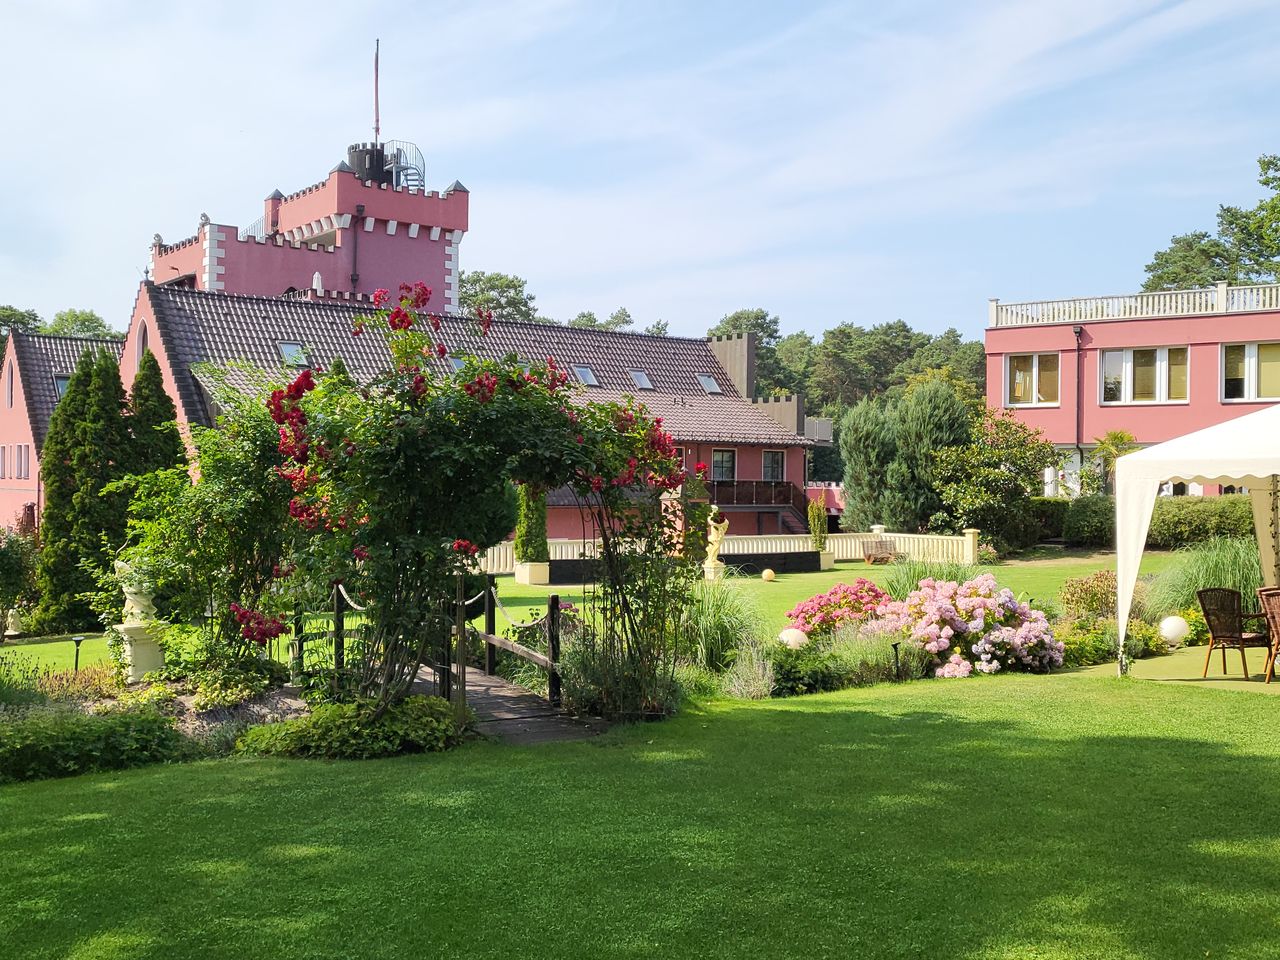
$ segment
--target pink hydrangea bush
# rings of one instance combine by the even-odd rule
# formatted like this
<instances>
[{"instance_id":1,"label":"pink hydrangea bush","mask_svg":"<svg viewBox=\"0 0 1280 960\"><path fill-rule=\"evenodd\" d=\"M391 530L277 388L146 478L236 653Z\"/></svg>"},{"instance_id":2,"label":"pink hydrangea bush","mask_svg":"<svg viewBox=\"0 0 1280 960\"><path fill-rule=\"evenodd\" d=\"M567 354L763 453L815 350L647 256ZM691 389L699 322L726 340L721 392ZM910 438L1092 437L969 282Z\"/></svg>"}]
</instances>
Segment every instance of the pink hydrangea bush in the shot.
<instances>
[{"instance_id":1,"label":"pink hydrangea bush","mask_svg":"<svg viewBox=\"0 0 1280 960\"><path fill-rule=\"evenodd\" d=\"M813 597L801 603L787 613L791 627L801 630L812 639L829 637L841 626L861 622L876 615L880 607L891 598L873 582L864 578L857 578L851 583L839 583L827 592Z\"/></svg>"},{"instance_id":2,"label":"pink hydrangea bush","mask_svg":"<svg viewBox=\"0 0 1280 960\"><path fill-rule=\"evenodd\" d=\"M988 674L1004 669L1044 672L1063 663L1063 643L1055 640L1044 613L1018 601L1010 590L999 587L993 575L985 574L961 584L925 578L903 601L888 601L879 608L882 619L907 633L910 639L938 660L937 676L952 677L968 676L973 668ZM973 664L968 670L961 666L958 660Z\"/></svg>"}]
</instances>

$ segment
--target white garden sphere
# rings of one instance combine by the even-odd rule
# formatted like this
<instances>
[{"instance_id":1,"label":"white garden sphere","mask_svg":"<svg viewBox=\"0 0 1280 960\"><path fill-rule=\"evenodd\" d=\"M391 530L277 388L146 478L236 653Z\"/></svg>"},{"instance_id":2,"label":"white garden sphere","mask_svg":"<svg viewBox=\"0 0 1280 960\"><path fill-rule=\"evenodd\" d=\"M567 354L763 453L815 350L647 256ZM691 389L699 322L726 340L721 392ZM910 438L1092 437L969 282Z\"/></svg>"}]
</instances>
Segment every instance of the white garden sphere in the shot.
<instances>
[{"instance_id":1,"label":"white garden sphere","mask_svg":"<svg viewBox=\"0 0 1280 960\"><path fill-rule=\"evenodd\" d=\"M1159 633L1171 648L1178 646L1190 633L1190 627L1187 621L1181 616L1174 615L1164 618L1159 625Z\"/></svg>"},{"instance_id":2,"label":"white garden sphere","mask_svg":"<svg viewBox=\"0 0 1280 960\"><path fill-rule=\"evenodd\" d=\"M791 649L799 649L809 642L809 638L803 631L793 627L789 627L781 631L779 635L779 639L781 643Z\"/></svg>"},{"instance_id":3,"label":"white garden sphere","mask_svg":"<svg viewBox=\"0 0 1280 960\"><path fill-rule=\"evenodd\" d=\"M771 582L775 580L776 574L772 569L767 568L762 571L761 576L762 580L766 582Z\"/></svg>"}]
</instances>

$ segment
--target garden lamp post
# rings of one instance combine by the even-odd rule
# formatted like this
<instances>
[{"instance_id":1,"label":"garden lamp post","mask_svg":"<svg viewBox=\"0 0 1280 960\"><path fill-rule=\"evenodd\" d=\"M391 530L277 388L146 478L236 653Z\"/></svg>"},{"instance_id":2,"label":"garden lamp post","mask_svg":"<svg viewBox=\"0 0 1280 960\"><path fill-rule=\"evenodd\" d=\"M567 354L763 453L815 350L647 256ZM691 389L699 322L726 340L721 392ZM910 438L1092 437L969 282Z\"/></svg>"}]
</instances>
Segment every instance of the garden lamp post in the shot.
<instances>
[{"instance_id":1,"label":"garden lamp post","mask_svg":"<svg viewBox=\"0 0 1280 960\"><path fill-rule=\"evenodd\" d=\"M75 636L71 638L75 646L74 657L74 663L73 672L78 672L81 643L85 640L85 636Z\"/></svg>"},{"instance_id":2,"label":"garden lamp post","mask_svg":"<svg viewBox=\"0 0 1280 960\"><path fill-rule=\"evenodd\" d=\"M894 662L894 677L895 681L901 681L900 664L900 657L899 650L901 641L896 641L891 644L893 652Z\"/></svg>"}]
</instances>

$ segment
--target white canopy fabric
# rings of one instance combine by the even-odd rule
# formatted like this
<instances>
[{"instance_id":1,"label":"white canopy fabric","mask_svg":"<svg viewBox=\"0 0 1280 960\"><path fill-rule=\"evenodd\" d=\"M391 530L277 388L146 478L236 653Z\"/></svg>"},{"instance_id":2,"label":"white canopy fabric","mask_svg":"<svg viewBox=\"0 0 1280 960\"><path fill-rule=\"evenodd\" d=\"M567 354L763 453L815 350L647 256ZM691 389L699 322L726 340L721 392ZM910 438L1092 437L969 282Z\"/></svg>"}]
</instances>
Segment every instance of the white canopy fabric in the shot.
<instances>
[{"instance_id":1,"label":"white canopy fabric","mask_svg":"<svg viewBox=\"0 0 1280 960\"><path fill-rule=\"evenodd\" d=\"M1168 481L1244 486L1250 491L1265 583L1278 586L1277 558L1280 554L1280 404L1119 457L1116 463L1116 506L1117 604L1121 651L1151 516L1161 484Z\"/></svg>"}]
</instances>

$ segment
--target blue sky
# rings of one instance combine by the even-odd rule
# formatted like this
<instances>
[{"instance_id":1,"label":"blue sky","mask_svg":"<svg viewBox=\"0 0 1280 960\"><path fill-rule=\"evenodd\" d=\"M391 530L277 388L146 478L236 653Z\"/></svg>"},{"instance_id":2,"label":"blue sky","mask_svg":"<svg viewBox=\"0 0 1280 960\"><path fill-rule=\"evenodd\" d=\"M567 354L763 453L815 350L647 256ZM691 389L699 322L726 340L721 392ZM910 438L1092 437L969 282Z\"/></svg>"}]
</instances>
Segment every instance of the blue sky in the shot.
<instances>
[{"instance_id":1,"label":"blue sky","mask_svg":"<svg viewBox=\"0 0 1280 960\"><path fill-rule=\"evenodd\" d=\"M1280 18L1268 0L1083 0L1010 3L621 3L585 2L141 4L6 2L0 183L0 300L52 313L65 306L92 307L120 328L126 324L153 232L172 240L193 233L202 210L219 222L249 223L273 187L290 191L322 178L351 142L370 136L372 38L381 37L383 135L419 143L435 188L459 178L471 191L473 224L461 248L462 266L524 275L544 314L564 319L585 308L603 315L624 304L641 323L664 317L674 333L697 334L733 308L761 305L781 316L785 332L898 319L933 332L952 325L979 336L991 295L1010 300L1125 292L1141 286L1143 264L1172 234L1212 225L1217 204L1256 201L1256 156L1280 150Z\"/></svg>"}]
</instances>

